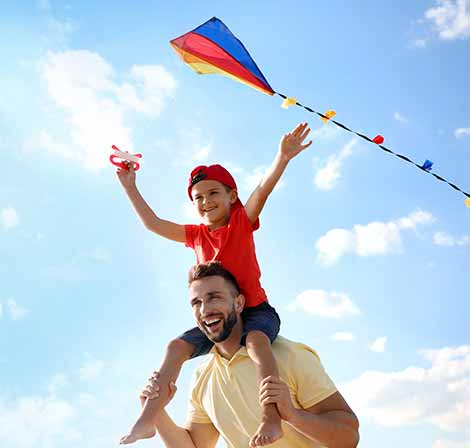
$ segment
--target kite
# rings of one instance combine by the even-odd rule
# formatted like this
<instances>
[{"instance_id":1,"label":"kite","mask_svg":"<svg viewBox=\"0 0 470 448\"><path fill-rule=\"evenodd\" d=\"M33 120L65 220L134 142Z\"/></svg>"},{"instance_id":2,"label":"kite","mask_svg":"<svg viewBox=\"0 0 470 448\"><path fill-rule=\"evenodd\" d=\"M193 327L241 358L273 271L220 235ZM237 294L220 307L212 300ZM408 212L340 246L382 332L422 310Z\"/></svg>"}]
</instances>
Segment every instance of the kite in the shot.
<instances>
[{"instance_id":1,"label":"kite","mask_svg":"<svg viewBox=\"0 0 470 448\"><path fill-rule=\"evenodd\" d=\"M213 17L193 30L170 41L171 45L184 62L199 74L221 74L258 90L270 96L277 95L283 98L282 108L286 108L295 105L319 116L322 121L326 124L330 121L342 129L352 133L365 140L376 145L380 149L397 157L415 166L421 170L433 176L466 196L465 205L470 208L470 194L462 190L456 185L431 171L433 163L426 159L422 165L418 164L406 156L396 153L383 145L384 139L383 135L377 135L372 139L365 135L355 131L332 118L337 114L335 110L329 110L323 113L318 112L311 108L300 103L296 99L274 91L242 43L219 18Z\"/></svg>"}]
</instances>

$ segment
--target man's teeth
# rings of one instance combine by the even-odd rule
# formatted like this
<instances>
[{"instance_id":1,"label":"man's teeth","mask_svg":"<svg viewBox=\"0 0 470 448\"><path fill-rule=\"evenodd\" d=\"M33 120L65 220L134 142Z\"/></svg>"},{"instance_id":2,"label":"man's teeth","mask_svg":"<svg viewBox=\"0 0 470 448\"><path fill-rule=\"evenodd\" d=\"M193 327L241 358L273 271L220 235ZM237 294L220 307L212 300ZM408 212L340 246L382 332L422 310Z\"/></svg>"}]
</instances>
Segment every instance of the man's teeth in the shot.
<instances>
[{"instance_id":1,"label":"man's teeth","mask_svg":"<svg viewBox=\"0 0 470 448\"><path fill-rule=\"evenodd\" d=\"M204 321L205 324L209 326L215 323L217 323L222 319L211 319L213 320Z\"/></svg>"}]
</instances>

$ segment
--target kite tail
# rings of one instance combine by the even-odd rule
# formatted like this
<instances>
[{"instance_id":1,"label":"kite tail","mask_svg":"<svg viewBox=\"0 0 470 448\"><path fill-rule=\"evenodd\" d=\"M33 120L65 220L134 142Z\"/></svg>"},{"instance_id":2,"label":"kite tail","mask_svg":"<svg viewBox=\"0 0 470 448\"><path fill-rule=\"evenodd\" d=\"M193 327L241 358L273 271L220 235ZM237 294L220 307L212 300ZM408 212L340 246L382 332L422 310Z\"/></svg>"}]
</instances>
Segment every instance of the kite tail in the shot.
<instances>
[{"instance_id":1,"label":"kite tail","mask_svg":"<svg viewBox=\"0 0 470 448\"><path fill-rule=\"evenodd\" d=\"M433 176L438 180L447 184L455 190L463 194L467 198L465 204L470 208L470 194L464 191L456 185L437 174L432 172L431 171L432 162L427 160L424 164L420 165L415 162L406 156L396 153L390 149L382 145L383 137L377 136L373 139L372 139L365 135L355 131L349 128L343 124L331 118L335 114L334 111L328 111L324 114L300 103L296 100L281 93L275 92L279 96L284 99L283 106L286 108L291 105L295 105L303 108L312 113L316 114L325 122L331 121L337 126L369 142L374 144L384 151L393 155L415 166L421 170Z\"/></svg>"}]
</instances>

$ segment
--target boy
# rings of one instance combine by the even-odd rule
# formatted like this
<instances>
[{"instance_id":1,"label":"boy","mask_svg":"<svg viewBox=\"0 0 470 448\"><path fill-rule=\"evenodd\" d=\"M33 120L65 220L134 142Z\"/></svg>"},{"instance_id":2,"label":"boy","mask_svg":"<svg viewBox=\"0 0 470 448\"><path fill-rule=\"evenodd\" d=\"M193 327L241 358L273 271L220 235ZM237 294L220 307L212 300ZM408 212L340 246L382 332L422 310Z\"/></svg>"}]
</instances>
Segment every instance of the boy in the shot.
<instances>
[{"instance_id":1,"label":"boy","mask_svg":"<svg viewBox=\"0 0 470 448\"><path fill-rule=\"evenodd\" d=\"M310 146L312 142L304 143L310 131L307 122L298 125L292 132L284 135L281 140L278 152L271 166L244 206L238 197L236 184L229 172L219 165L197 167L191 173L188 188L188 194L205 223L198 226L177 224L159 218L148 205L138 191L135 182L135 173L130 163L127 170L118 168L117 175L131 202L146 228L166 238L182 243L194 249L198 263L217 260L234 275L246 300L245 308L243 312L244 332L243 341L250 357L255 363L259 382L269 376L279 377L277 367L270 345L279 331L280 321L276 311L269 304L265 293L259 281L261 275L257 261L252 233L259 228L259 215L266 201L291 159ZM169 343L162 365L159 370L160 397L147 401L139 418L129 434L121 439L122 444L132 443L140 439L153 437L155 433L154 419L162 407L169 393L168 384L176 381L183 363L193 357L208 353L214 343L223 340L228 323L220 316L209 316L203 318L204 332L198 327L191 329ZM262 421L250 442L250 446L256 447L270 444L282 437L281 420L275 404L267 404L263 409Z\"/></svg>"}]
</instances>

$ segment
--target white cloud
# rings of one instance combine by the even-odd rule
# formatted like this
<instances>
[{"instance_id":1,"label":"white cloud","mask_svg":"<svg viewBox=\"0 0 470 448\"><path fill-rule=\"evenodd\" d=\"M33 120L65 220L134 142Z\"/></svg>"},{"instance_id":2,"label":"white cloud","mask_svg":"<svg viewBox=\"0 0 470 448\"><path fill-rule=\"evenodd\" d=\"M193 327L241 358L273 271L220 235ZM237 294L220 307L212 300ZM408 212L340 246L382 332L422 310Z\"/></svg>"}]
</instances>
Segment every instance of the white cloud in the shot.
<instances>
[{"instance_id":1,"label":"white cloud","mask_svg":"<svg viewBox=\"0 0 470 448\"><path fill-rule=\"evenodd\" d=\"M195 151L191 159L193 163L199 162L203 162L207 160L210 154L211 150L211 145L209 144L206 144L202 145L196 145L194 149L195 149Z\"/></svg>"},{"instance_id":2,"label":"white cloud","mask_svg":"<svg viewBox=\"0 0 470 448\"><path fill-rule=\"evenodd\" d=\"M100 360L90 359L83 366L79 368L79 375L82 380L92 380L98 378L101 374L105 366L104 362Z\"/></svg>"},{"instance_id":3,"label":"white cloud","mask_svg":"<svg viewBox=\"0 0 470 448\"><path fill-rule=\"evenodd\" d=\"M21 306L17 304L15 300L11 298L8 298L6 304L11 317L14 320L18 320L22 319L27 316L30 312L31 311L26 308L22 307Z\"/></svg>"},{"instance_id":4,"label":"white cloud","mask_svg":"<svg viewBox=\"0 0 470 448\"><path fill-rule=\"evenodd\" d=\"M180 129L174 141L170 141L166 139L161 139L156 142L157 146L161 148L173 157L173 165L187 167L191 169L198 165L207 164L213 148L212 139L204 130L196 126L194 127L185 128Z\"/></svg>"},{"instance_id":5,"label":"white cloud","mask_svg":"<svg viewBox=\"0 0 470 448\"><path fill-rule=\"evenodd\" d=\"M459 442L442 439L438 439L433 443L432 448L470 448L470 441L463 441Z\"/></svg>"},{"instance_id":6,"label":"white cloud","mask_svg":"<svg viewBox=\"0 0 470 448\"><path fill-rule=\"evenodd\" d=\"M437 32L440 39L447 40L464 39L470 37L470 0L437 0L435 8L431 8L425 12L425 18L432 22Z\"/></svg>"},{"instance_id":7,"label":"white cloud","mask_svg":"<svg viewBox=\"0 0 470 448\"><path fill-rule=\"evenodd\" d=\"M412 42L412 46L413 46L417 48L422 48L426 47L428 40L429 39L423 38L417 38Z\"/></svg>"},{"instance_id":8,"label":"white cloud","mask_svg":"<svg viewBox=\"0 0 470 448\"><path fill-rule=\"evenodd\" d=\"M331 337L332 340L337 341L352 341L355 339L355 335L353 333L347 332L335 332Z\"/></svg>"},{"instance_id":9,"label":"white cloud","mask_svg":"<svg viewBox=\"0 0 470 448\"><path fill-rule=\"evenodd\" d=\"M3 306L0 302L0 319L3 315Z\"/></svg>"},{"instance_id":10,"label":"white cloud","mask_svg":"<svg viewBox=\"0 0 470 448\"><path fill-rule=\"evenodd\" d=\"M19 223L19 217L17 211L13 208L9 206L1 211L0 214L0 220L3 227L6 230L16 227Z\"/></svg>"},{"instance_id":11,"label":"white cloud","mask_svg":"<svg viewBox=\"0 0 470 448\"><path fill-rule=\"evenodd\" d=\"M453 246L455 245L455 241L454 237L444 232L436 232L433 236L433 242L435 245L444 246Z\"/></svg>"},{"instance_id":12,"label":"white cloud","mask_svg":"<svg viewBox=\"0 0 470 448\"><path fill-rule=\"evenodd\" d=\"M60 373L55 375L54 375L49 382L47 388L50 394L53 395L57 394L60 390L64 389L65 387L69 385L69 381L67 375L63 374L64 373Z\"/></svg>"},{"instance_id":13,"label":"white cloud","mask_svg":"<svg viewBox=\"0 0 470 448\"><path fill-rule=\"evenodd\" d=\"M50 446L55 446L55 441L75 442L81 438L81 434L73 426L77 413L75 408L69 402L53 397L39 397L23 397L7 406L0 404L0 440L7 446L13 446L19 448L32 448Z\"/></svg>"},{"instance_id":14,"label":"white cloud","mask_svg":"<svg viewBox=\"0 0 470 448\"><path fill-rule=\"evenodd\" d=\"M408 119L406 118L398 112L395 112L394 115L395 120L396 120L403 123L407 123L408 121Z\"/></svg>"},{"instance_id":15,"label":"white cloud","mask_svg":"<svg viewBox=\"0 0 470 448\"><path fill-rule=\"evenodd\" d=\"M84 407L92 408L96 408L97 404L97 400L96 399L92 394L86 393L80 393L78 399L79 404Z\"/></svg>"},{"instance_id":16,"label":"white cloud","mask_svg":"<svg viewBox=\"0 0 470 448\"><path fill-rule=\"evenodd\" d=\"M470 136L470 128L457 128L454 132L455 137L458 138L464 137L466 136Z\"/></svg>"},{"instance_id":17,"label":"white cloud","mask_svg":"<svg viewBox=\"0 0 470 448\"><path fill-rule=\"evenodd\" d=\"M329 292L322 290L306 290L297 296L294 302L290 304L285 308L289 311L301 311L311 315L328 318L339 319L350 316L360 314L360 311L356 304L344 293L333 292Z\"/></svg>"},{"instance_id":18,"label":"white cloud","mask_svg":"<svg viewBox=\"0 0 470 448\"><path fill-rule=\"evenodd\" d=\"M357 143L357 139L354 138L347 143L339 152L329 156L324 166L318 170L314 177L314 182L317 187L322 190L330 190L334 188L341 177L341 171L344 161L353 154L353 149Z\"/></svg>"},{"instance_id":19,"label":"white cloud","mask_svg":"<svg viewBox=\"0 0 470 448\"><path fill-rule=\"evenodd\" d=\"M311 134L312 141L314 142L313 145L318 141L330 140L339 134L339 128L335 126L331 125L330 126L326 125L313 130Z\"/></svg>"},{"instance_id":20,"label":"white cloud","mask_svg":"<svg viewBox=\"0 0 470 448\"><path fill-rule=\"evenodd\" d=\"M355 224L352 230L343 229L339 228L330 230L318 239L315 245L318 252L318 257L320 261L326 265L331 265L338 261L341 257L349 253L354 253L362 257L378 255L385 255L390 253L399 252L402 248L401 232L404 230L414 230L419 225L431 223L435 220L429 212L418 210L406 216L393 221L385 222L374 222L364 225Z\"/></svg>"},{"instance_id":21,"label":"white cloud","mask_svg":"<svg viewBox=\"0 0 470 448\"><path fill-rule=\"evenodd\" d=\"M152 65L146 65L142 66L132 66L129 77L133 80L133 84L126 83L120 86L116 85L113 88L122 104L130 108L154 118L160 114L164 108L165 102L173 93L176 87L176 82L172 75L162 66Z\"/></svg>"},{"instance_id":22,"label":"white cloud","mask_svg":"<svg viewBox=\"0 0 470 448\"><path fill-rule=\"evenodd\" d=\"M48 130L43 130L28 140L25 146L30 149L41 149L55 156L78 161L87 169L96 170L108 165L108 159L111 145L115 144L123 150L134 151L131 139L131 129L124 124L124 113L129 110L134 110L154 118L161 113L167 98L171 97L176 87L176 82L163 66L135 66L131 68L129 76L130 82L119 84L115 81L116 75L113 67L98 54L85 50L76 50L55 53L50 51L42 67L42 74L46 82L49 94L54 103L65 111L68 128L67 143L62 142Z\"/></svg>"},{"instance_id":23,"label":"white cloud","mask_svg":"<svg viewBox=\"0 0 470 448\"><path fill-rule=\"evenodd\" d=\"M383 353L385 350L386 343L387 341L387 337L380 337L375 340L368 346L371 351L378 353Z\"/></svg>"},{"instance_id":24,"label":"white cloud","mask_svg":"<svg viewBox=\"0 0 470 448\"><path fill-rule=\"evenodd\" d=\"M470 235L465 235L459 238L457 238L445 232L436 232L433 236L433 244L440 246L445 246L449 247L470 245Z\"/></svg>"},{"instance_id":25,"label":"white cloud","mask_svg":"<svg viewBox=\"0 0 470 448\"><path fill-rule=\"evenodd\" d=\"M433 425L444 431L465 431L469 428L470 416L470 346L465 345L458 347L450 347L434 350L426 350L421 352L421 356L430 366L426 368L411 366L397 372L366 371L358 377L340 387L350 404L364 417L369 417L384 426L397 426L427 424Z\"/></svg>"},{"instance_id":26,"label":"white cloud","mask_svg":"<svg viewBox=\"0 0 470 448\"><path fill-rule=\"evenodd\" d=\"M344 229L331 229L324 235L318 239L315 245L318 252L319 259L326 265L332 265L348 252L355 252L355 237L354 232Z\"/></svg>"}]
</instances>

